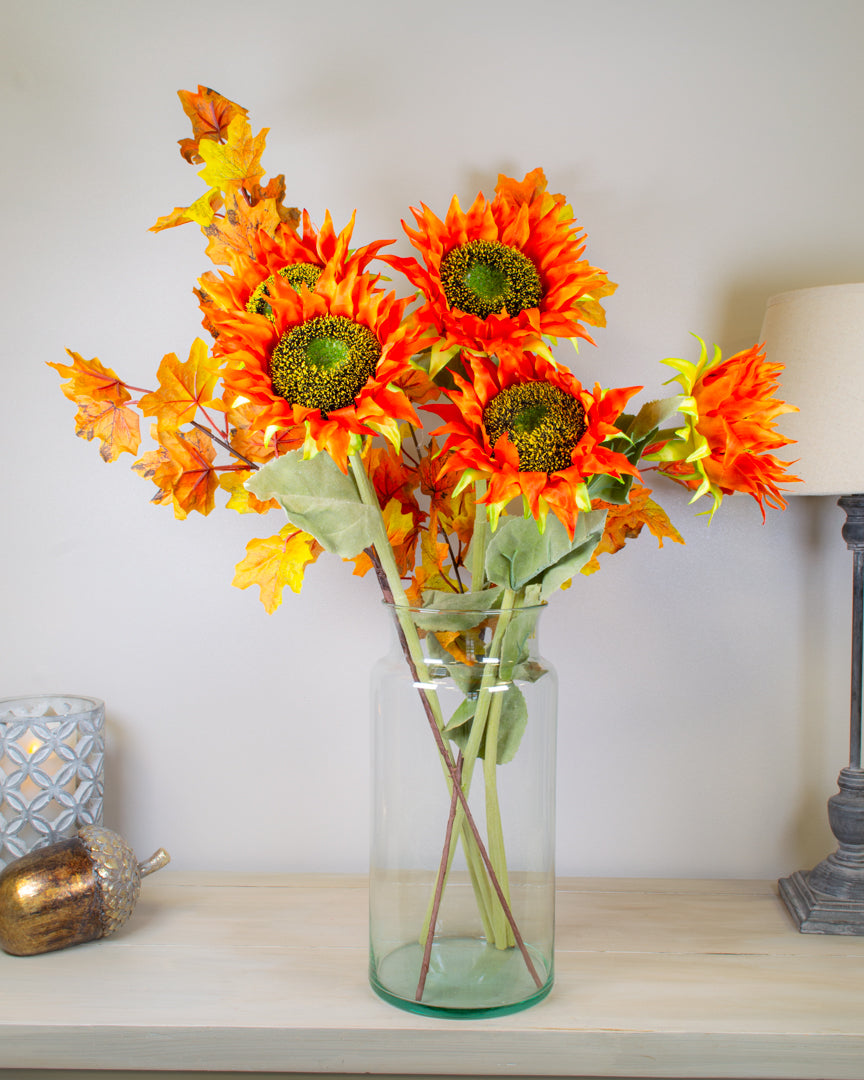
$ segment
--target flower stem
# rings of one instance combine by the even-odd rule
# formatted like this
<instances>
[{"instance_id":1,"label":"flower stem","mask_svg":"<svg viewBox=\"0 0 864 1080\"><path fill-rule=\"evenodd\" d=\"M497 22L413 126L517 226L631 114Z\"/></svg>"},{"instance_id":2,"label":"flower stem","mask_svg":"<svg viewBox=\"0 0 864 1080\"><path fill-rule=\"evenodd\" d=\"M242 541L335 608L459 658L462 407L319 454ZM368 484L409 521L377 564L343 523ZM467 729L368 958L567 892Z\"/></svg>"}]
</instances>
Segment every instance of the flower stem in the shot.
<instances>
[{"instance_id":1,"label":"flower stem","mask_svg":"<svg viewBox=\"0 0 864 1080\"><path fill-rule=\"evenodd\" d=\"M502 889L509 903L509 885L506 879L506 862L496 785L498 725L502 704L502 692L495 692L500 685L500 659L504 637L511 618L516 599L514 591L506 590L502 599L500 612L488 653L484 661L484 671L470 734L465 747L461 773L463 793L467 799L474 769L484 734L486 738L484 762L492 755L491 776L485 765L487 835L490 840L490 856L493 850L491 838L496 837L495 855L492 859L502 885ZM493 902L490 906L488 919L484 919L484 931L488 940L500 948L513 947L514 937L503 917L503 909ZM421 936L421 943L426 944L434 932L434 896L430 901ZM448 874L455 852L452 836L449 831L445 843L446 860L442 862ZM457 829L463 825L462 806L457 809ZM487 726L487 718L496 717L494 731ZM502 866L505 876L502 881L500 873Z\"/></svg>"},{"instance_id":2,"label":"flower stem","mask_svg":"<svg viewBox=\"0 0 864 1080\"><path fill-rule=\"evenodd\" d=\"M431 917L431 926L426 939L418 984L414 1000L421 1001L428 973L434 936L434 928L440 907L447 871L448 854L450 850L455 818L458 804L457 785L454 784L451 799L444 847L438 873ZM456 764L457 773L461 783L463 759L461 753Z\"/></svg>"},{"instance_id":3,"label":"flower stem","mask_svg":"<svg viewBox=\"0 0 864 1080\"><path fill-rule=\"evenodd\" d=\"M399 621L401 642L414 680L427 685L420 688L423 707L442 762L452 785L450 794L458 799L469 830L486 871L490 883L501 905L529 971L537 986L542 986L542 980L539 976L516 923L500 884L462 787L462 779L442 734L444 723L437 695L428 691L429 677L416 629L408 611L408 603L388 537L375 490L358 453L350 456L351 469L362 501L377 510L377 531L380 535L372 541Z\"/></svg>"},{"instance_id":4,"label":"flower stem","mask_svg":"<svg viewBox=\"0 0 864 1080\"><path fill-rule=\"evenodd\" d=\"M488 520L486 506L479 501L485 494L487 483L479 478L475 483L475 515L471 549L472 585L472 591L482 590L485 584L485 560L488 537Z\"/></svg>"},{"instance_id":5,"label":"flower stem","mask_svg":"<svg viewBox=\"0 0 864 1080\"><path fill-rule=\"evenodd\" d=\"M483 769L485 785L485 799L489 853L506 898L510 902L510 893L503 831L497 787L497 775L498 763L497 756L501 711L503 703L502 695L498 694L491 706L487 726ZM500 909L496 909L494 917L494 932L496 948L512 947L514 940Z\"/></svg>"}]
</instances>

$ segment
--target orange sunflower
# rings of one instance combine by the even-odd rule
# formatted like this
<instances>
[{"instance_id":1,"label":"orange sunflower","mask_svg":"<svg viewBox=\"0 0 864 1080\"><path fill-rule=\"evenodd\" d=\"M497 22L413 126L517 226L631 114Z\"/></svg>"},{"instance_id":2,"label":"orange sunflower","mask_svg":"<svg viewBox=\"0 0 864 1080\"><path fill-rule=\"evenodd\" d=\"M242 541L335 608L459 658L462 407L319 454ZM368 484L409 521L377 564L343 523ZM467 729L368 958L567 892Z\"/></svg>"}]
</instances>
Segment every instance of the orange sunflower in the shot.
<instances>
[{"instance_id":1,"label":"orange sunflower","mask_svg":"<svg viewBox=\"0 0 864 1080\"><path fill-rule=\"evenodd\" d=\"M380 240L349 251L356 213L337 235L329 210L325 214L324 223L319 232L312 224L308 212L304 210L302 216L302 235L286 225L280 225L274 237L260 229L251 242L252 257L233 251L232 273L210 271L201 276L197 293L204 316L204 327L217 338L216 352L230 351L230 341L217 341L225 328L226 318L245 311L272 319L272 312L268 301L270 286L277 275L298 291L304 285L313 290L326 264L331 263L340 277L352 272L363 273L369 263L390 240Z\"/></svg>"},{"instance_id":2,"label":"orange sunflower","mask_svg":"<svg viewBox=\"0 0 864 1080\"><path fill-rule=\"evenodd\" d=\"M758 503L765 519L765 503L781 510L786 507L779 485L801 479L785 472L791 463L778 460L771 452L795 441L776 432L776 417L799 409L774 397L784 365L767 363L761 345L755 345L723 361L717 346L710 360L702 339L700 361L695 365L679 358L663 361L679 372L675 377L685 391L680 410L686 421L673 438L650 449L645 458L660 461L660 472L695 491L694 500L707 493L714 499L711 516L720 504L724 494L749 493Z\"/></svg>"},{"instance_id":3,"label":"orange sunflower","mask_svg":"<svg viewBox=\"0 0 864 1080\"><path fill-rule=\"evenodd\" d=\"M387 255L382 259L402 272L421 293L425 302L414 315L426 335L435 339L434 350L448 358L460 349L502 355L531 350L552 358L543 338L581 338L592 341L584 325L605 326L605 314L599 301L616 290L605 274L582 259L586 239L574 222L572 210L562 196L546 192L546 179L541 169L534 169L520 182L500 175L491 203L480 194L465 213L454 195L444 222L423 204L420 210L411 207L418 229L402 225L424 262Z\"/></svg>"},{"instance_id":4,"label":"orange sunflower","mask_svg":"<svg viewBox=\"0 0 864 1080\"><path fill-rule=\"evenodd\" d=\"M639 475L626 457L602 444L620 433L615 423L628 399L642 388L636 387L603 391L596 385L593 393L585 390L572 373L540 356L527 353L504 357L498 365L489 356L471 357L468 363L468 380L452 373L458 389L447 392L448 403L428 406L446 422L435 434L447 435L442 451L449 454L442 471L461 471L457 492L476 479L489 481L482 502L486 503L494 526L504 506L521 494L532 516L542 524L550 508L573 536L579 511L592 508L587 482L595 475Z\"/></svg>"},{"instance_id":5,"label":"orange sunflower","mask_svg":"<svg viewBox=\"0 0 864 1080\"><path fill-rule=\"evenodd\" d=\"M340 276L340 266L331 261L323 270L313 291L303 288L298 292L278 274L270 284L268 300L272 318L243 311L225 319L233 345L222 376L226 403L246 400L256 405L253 427L270 435L277 431L295 431L308 449L327 450L345 473L348 454L358 449L362 436L379 433L398 447L400 421L419 423L405 391L394 384L409 366L413 336L401 324L407 301L376 287L377 278L352 270Z\"/></svg>"}]
</instances>

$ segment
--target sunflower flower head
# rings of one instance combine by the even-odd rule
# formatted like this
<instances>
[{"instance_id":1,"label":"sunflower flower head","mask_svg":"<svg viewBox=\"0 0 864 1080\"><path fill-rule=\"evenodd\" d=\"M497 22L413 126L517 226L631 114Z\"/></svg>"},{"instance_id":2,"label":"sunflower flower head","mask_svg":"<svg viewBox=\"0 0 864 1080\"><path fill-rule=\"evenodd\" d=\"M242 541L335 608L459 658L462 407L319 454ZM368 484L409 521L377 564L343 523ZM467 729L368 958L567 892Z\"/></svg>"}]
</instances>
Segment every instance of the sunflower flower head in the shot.
<instances>
[{"instance_id":1,"label":"sunflower flower head","mask_svg":"<svg viewBox=\"0 0 864 1080\"><path fill-rule=\"evenodd\" d=\"M256 405L254 427L267 433L288 432L303 442L309 454L326 449L345 472L348 458L367 435L382 434L397 448L401 440L399 422L419 423L405 391L396 382L409 370L413 338L402 321L407 300L398 300L377 286L377 277L351 271L343 274L330 262L323 268L314 291L304 288L298 292L278 274L271 283L268 300L272 318L241 310L225 323L234 347L227 360L223 380L227 400L246 400Z\"/></svg>"},{"instance_id":2,"label":"sunflower flower head","mask_svg":"<svg viewBox=\"0 0 864 1080\"><path fill-rule=\"evenodd\" d=\"M480 193L466 212L454 195L443 222L426 205L412 209L417 228L403 227L423 261L388 256L383 259L404 274L420 292L423 302L413 316L444 362L463 349L475 354L515 355L528 350L552 359L548 343L559 338L583 339L593 343L586 326L605 326L605 315L600 301L616 289L604 273L583 259L585 239L564 196L547 193L544 172L536 168L520 182L500 175L493 200L488 201Z\"/></svg>"},{"instance_id":3,"label":"sunflower flower head","mask_svg":"<svg viewBox=\"0 0 864 1080\"><path fill-rule=\"evenodd\" d=\"M435 434L447 435L442 451L448 455L443 470L461 472L457 492L476 479L488 483L483 498L494 526L509 501L521 496L527 511L542 527L550 510L562 521L572 538L579 511L591 509L590 480L596 476L639 475L625 456L603 444L621 433L614 424L628 399L641 388L587 391L566 368L527 352L517 357L471 357L466 361L467 379L453 373L456 389L447 392L447 403L428 406L446 422Z\"/></svg>"},{"instance_id":4,"label":"sunflower flower head","mask_svg":"<svg viewBox=\"0 0 864 1080\"><path fill-rule=\"evenodd\" d=\"M708 493L714 501L708 515L712 517L725 495L742 491L757 500L765 520L765 504L782 510L786 505L779 485L800 480L787 472L790 462L779 461L771 452L794 441L776 431L776 417L799 409L775 397L783 365L767 363L761 345L755 345L724 360L717 346L710 357L704 342L700 338L701 355L697 365L678 358L663 361L678 372L674 378L683 390L680 408L685 424L669 439L654 446L645 457L660 462L659 471L695 491L692 502Z\"/></svg>"},{"instance_id":5,"label":"sunflower flower head","mask_svg":"<svg viewBox=\"0 0 864 1080\"><path fill-rule=\"evenodd\" d=\"M250 235L246 252L233 251L231 272L205 273L200 280L197 295L205 316L204 325L217 339L217 352L230 352L230 320L240 312L261 315L272 322L273 314L269 299L271 288L277 276L298 292L304 287L314 291L326 265L337 278L352 273L365 273L368 264L390 240L375 241L351 251L349 247L356 214L337 234L329 210L319 231L313 224L305 209L302 215L302 234L283 223L272 236L263 229Z\"/></svg>"}]
</instances>

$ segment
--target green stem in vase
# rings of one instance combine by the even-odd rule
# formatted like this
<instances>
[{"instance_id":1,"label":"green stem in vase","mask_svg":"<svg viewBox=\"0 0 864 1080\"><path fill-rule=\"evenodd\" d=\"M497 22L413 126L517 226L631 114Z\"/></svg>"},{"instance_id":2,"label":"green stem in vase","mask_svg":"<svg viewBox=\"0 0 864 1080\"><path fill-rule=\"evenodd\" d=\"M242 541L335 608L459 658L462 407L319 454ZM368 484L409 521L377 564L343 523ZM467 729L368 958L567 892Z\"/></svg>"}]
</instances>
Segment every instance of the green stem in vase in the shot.
<instances>
[{"instance_id":1,"label":"green stem in vase","mask_svg":"<svg viewBox=\"0 0 864 1080\"><path fill-rule=\"evenodd\" d=\"M479 832L471 814L452 758L441 734L444 724L439 700L431 685L429 674L416 628L410 614L408 600L403 587L375 490L359 455L355 454L350 457L351 470L362 502L376 510L377 536L374 541L375 562L380 569L379 579L386 588L386 596L392 601L399 622L402 645L418 686L426 713L436 739L451 798L454 784L459 788L457 795L466 812L464 821L460 820L460 829L484 931L491 933L490 913L495 903L489 888L500 898L501 890ZM526 964L537 979L530 958L525 949Z\"/></svg>"},{"instance_id":2,"label":"green stem in vase","mask_svg":"<svg viewBox=\"0 0 864 1080\"><path fill-rule=\"evenodd\" d=\"M490 709L486 732L485 750L483 763L488 847L490 857L508 903L510 899L509 879L497 786L497 774L498 766L497 753L503 695L498 692ZM503 910L499 906L493 917L495 946L500 949L513 946L515 940L503 914Z\"/></svg>"},{"instance_id":3,"label":"green stem in vase","mask_svg":"<svg viewBox=\"0 0 864 1080\"><path fill-rule=\"evenodd\" d=\"M486 733L486 756L492 746L493 763L492 780L486 775L486 806L487 832L490 842L490 858L501 886L501 890L509 904L509 883L499 875L502 866L506 876L506 861L496 786L498 729L502 704L502 693L499 689L500 657L504 638L516 601L516 594L510 590L505 590L496 626L488 653L484 660L484 670L469 738L463 751L462 774L462 791L466 800L470 789L473 772L483 739ZM504 906L493 900L489 910L489 918L484 920L484 932L487 939L501 949L515 945L515 937L504 912ZM429 902L420 941L426 947L434 934L436 912L435 896L444 883L438 880L435 892ZM448 826L445 848L446 859L442 858L439 875L448 876L455 854L454 833ZM461 805L456 810L456 835L462 823L463 809ZM496 717L494 734L487 727L487 720L491 715ZM492 847L492 837L496 838L497 862Z\"/></svg>"}]
</instances>

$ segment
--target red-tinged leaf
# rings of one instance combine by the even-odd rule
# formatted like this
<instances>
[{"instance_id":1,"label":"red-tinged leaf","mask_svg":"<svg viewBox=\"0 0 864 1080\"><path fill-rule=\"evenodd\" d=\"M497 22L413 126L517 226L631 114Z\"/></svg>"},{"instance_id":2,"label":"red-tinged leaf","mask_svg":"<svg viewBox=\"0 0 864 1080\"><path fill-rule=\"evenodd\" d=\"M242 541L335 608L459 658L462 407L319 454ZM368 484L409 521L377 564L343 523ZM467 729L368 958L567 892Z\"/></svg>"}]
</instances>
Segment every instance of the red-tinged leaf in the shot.
<instances>
[{"instance_id":1,"label":"red-tinged leaf","mask_svg":"<svg viewBox=\"0 0 864 1080\"><path fill-rule=\"evenodd\" d=\"M77 435L87 440L97 438L101 440L100 455L107 462L115 461L122 452L137 453L140 443L139 416L131 409L108 400L83 400L75 417Z\"/></svg>"},{"instance_id":2,"label":"red-tinged leaf","mask_svg":"<svg viewBox=\"0 0 864 1080\"><path fill-rule=\"evenodd\" d=\"M207 516L215 506L215 492L218 487L218 474L213 465L215 450L209 436L195 429L185 433L166 431L158 432L154 425L153 435L160 443L159 449L146 454L132 466L133 470L155 483L159 491L152 501L162 504L171 501L176 518L183 520L193 510Z\"/></svg>"},{"instance_id":3,"label":"red-tinged leaf","mask_svg":"<svg viewBox=\"0 0 864 1080\"><path fill-rule=\"evenodd\" d=\"M242 590L256 584L259 588L261 601L269 615L281 605L283 589L286 585L295 592L300 593L306 565L315 561L323 549L311 536L297 529L289 523L275 536L264 539L253 539L246 546L246 556L237 566L232 584Z\"/></svg>"},{"instance_id":4,"label":"red-tinged leaf","mask_svg":"<svg viewBox=\"0 0 864 1080\"><path fill-rule=\"evenodd\" d=\"M238 115L247 116L247 110L209 88L199 85L197 93L190 91L177 91L184 111L192 124L193 138L178 140L182 155L189 163L198 164L204 162L198 152L198 144L202 138L220 142L225 141L231 120Z\"/></svg>"},{"instance_id":5,"label":"red-tinged leaf","mask_svg":"<svg viewBox=\"0 0 864 1080\"><path fill-rule=\"evenodd\" d=\"M227 415L228 421L232 428L230 442L233 449L244 458L257 464L262 464L292 449L300 449L304 440L297 434L298 428L282 429L272 432L269 441L265 442L266 431L260 428L251 426L264 408L248 401L247 403L229 409Z\"/></svg>"},{"instance_id":6,"label":"red-tinged leaf","mask_svg":"<svg viewBox=\"0 0 864 1080\"><path fill-rule=\"evenodd\" d=\"M211 405L218 380L221 363L218 359L211 357L205 343L200 339L196 339L191 348L188 361L182 363L174 353L168 354L162 359L157 374L159 389L142 397L138 405L144 416L156 416L159 431L173 431L182 425L195 420L199 407Z\"/></svg>"},{"instance_id":7,"label":"red-tinged leaf","mask_svg":"<svg viewBox=\"0 0 864 1080\"><path fill-rule=\"evenodd\" d=\"M67 398L79 404L94 401L110 402L118 406L129 400L131 396L124 383L113 370L105 368L96 357L87 361L79 354L70 350L66 350L73 362L70 366L49 361L46 365L53 368L69 381L61 386L62 391Z\"/></svg>"},{"instance_id":8,"label":"red-tinged leaf","mask_svg":"<svg viewBox=\"0 0 864 1080\"><path fill-rule=\"evenodd\" d=\"M406 512L420 511L414 492L419 480L419 474L414 467L406 464L390 443L380 446L372 446L364 454L364 462L374 485L380 504L384 508L392 498L398 499Z\"/></svg>"}]
</instances>

